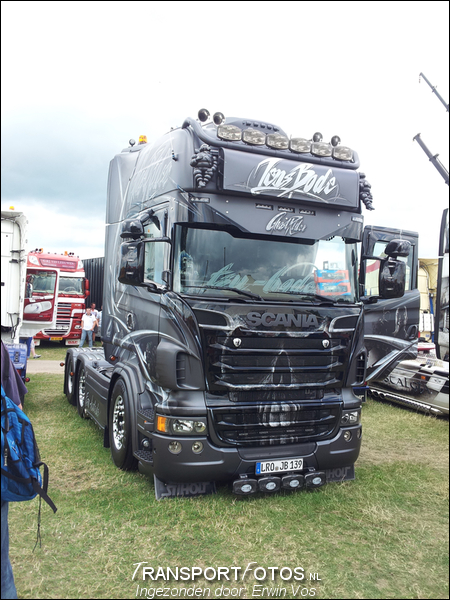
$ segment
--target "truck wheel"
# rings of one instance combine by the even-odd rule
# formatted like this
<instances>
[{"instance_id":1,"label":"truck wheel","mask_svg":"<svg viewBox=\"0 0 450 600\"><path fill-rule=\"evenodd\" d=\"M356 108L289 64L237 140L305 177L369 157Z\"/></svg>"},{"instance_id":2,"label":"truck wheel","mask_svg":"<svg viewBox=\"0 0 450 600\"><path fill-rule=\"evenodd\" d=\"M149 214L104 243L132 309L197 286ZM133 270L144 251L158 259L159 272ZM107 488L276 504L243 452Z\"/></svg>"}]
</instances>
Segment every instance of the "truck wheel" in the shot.
<instances>
[{"instance_id":1,"label":"truck wheel","mask_svg":"<svg viewBox=\"0 0 450 600\"><path fill-rule=\"evenodd\" d=\"M77 410L81 418L88 418L85 411L86 399L86 378L84 365L81 363L76 376L76 390L75 390Z\"/></svg>"},{"instance_id":2,"label":"truck wheel","mask_svg":"<svg viewBox=\"0 0 450 600\"><path fill-rule=\"evenodd\" d=\"M130 407L126 385L122 379L118 379L114 386L111 399L111 405L109 415L109 436L111 455L114 463L120 470L134 470L137 466L137 462L132 453L131 431Z\"/></svg>"},{"instance_id":3,"label":"truck wheel","mask_svg":"<svg viewBox=\"0 0 450 600\"><path fill-rule=\"evenodd\" d=\"M74 377L76 376L71 376L70 373L73 372L74 367L72 355L67 360L66 364L65 373L65 391L68 402L72 405L76 405L76 400L74 392Z\"/></svg>"}]
</instances>

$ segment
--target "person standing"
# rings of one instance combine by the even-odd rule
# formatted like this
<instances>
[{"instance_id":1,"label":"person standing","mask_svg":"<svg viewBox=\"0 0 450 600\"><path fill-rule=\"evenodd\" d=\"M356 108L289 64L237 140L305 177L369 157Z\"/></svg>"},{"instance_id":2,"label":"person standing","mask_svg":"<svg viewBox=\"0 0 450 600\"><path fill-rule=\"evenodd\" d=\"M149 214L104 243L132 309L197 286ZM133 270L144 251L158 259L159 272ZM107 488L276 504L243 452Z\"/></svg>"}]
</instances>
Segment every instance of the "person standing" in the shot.
<instances>
[{"instance_id":1,"label":"person standing","mask_svg":"<svg viewBox=\"0 0 450 600\"><path fill-rule=\"evenodd\" d=\"M88 337L88 343L90 348L94 347L93 346L93 332L94 328L97 324L97 321L94 315L93 315L90 307L87 307L85 313L82 318L82 333L79 346L80 348L83 347L86 337Z\"/></svg>"},{"instance_id":2,"label":"person standing","mask_svg":"<svg viewBox=\"0 0 450 600\"><path fill-rule=\"evenodd\" d=\"M93 303L91 305L91 312L97 321L97 323L94 328L93 331L93 342L95 342L96 334L98 333L99 329L99 318L98 320L99 311L96 310L96 305L97 304Z\"/></svg>"},{"instance_id":3,"label":"person standing","mask_svg":"<svg viewBox=\"0 0 450 600\"><path fill-rule=\"evenodd\" d=\"M97 320L98 324L98 332L100 339L102 341L101 332L101 327L102 315L103 307L101 304L101 308L99 312L98 310ZM103 342L101 341L102 345L103 345Z\"/></svg>"}]
</instances>

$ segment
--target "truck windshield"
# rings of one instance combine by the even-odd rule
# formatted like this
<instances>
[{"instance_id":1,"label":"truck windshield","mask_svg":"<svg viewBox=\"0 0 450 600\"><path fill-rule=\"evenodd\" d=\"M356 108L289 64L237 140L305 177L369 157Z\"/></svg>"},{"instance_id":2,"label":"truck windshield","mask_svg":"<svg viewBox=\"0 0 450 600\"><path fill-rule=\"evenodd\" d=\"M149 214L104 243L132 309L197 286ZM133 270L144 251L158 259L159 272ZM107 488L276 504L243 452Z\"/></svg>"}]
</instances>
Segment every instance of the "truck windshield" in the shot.
<instances>
[{"instance_id":1,"label":"truck windshield","mask_svg":"<svg viewBox=\"0 0 450 600\"><path fill-rule=\"evenodd\" d=\"M83 283L85 278L77 278L60 276L59 283L59 294L84 294Z\"/></svg>"},{"instance_id":2,"label":"truck windshield","mask_svg":"<svg viewBox=\"0 0 450 600\"><path fill-rule=\"evenodd\" d=\"M31 298L34 294L38 295L47 294L55 294L56 273L53 271L40 271L37 273L31 274L27 273L26 297Z\"/></svg>"},{"instance_id":3,"label":"truck windshield","mask_svg":"<svg viewBox=\"0 0 450 600\"><path fill-rule=\"evenodd\" d=\"M177 226L174 257L174 277L173 288L175 292L194 295L234 298L239 296L243 298L270 301L306 300L311 302L326 301L353 303L356 299L356 248L354 244L346 244L342 237L329 240L320 240L311 245L302 244L299 240L287 242L270 239L257 239L234 237L229 232L181 226Z\"/></svg>"}]
</instances>

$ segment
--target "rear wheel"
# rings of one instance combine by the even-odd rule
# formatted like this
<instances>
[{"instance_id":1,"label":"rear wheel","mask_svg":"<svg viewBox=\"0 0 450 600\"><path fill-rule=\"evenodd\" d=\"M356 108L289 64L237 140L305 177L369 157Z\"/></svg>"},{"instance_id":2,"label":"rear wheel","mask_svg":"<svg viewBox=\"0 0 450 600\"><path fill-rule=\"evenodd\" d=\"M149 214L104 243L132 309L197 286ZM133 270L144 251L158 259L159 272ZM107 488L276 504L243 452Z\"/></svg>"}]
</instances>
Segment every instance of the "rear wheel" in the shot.
<instances>
[{"instance_id":1,"label":"rear wheel","mask_svg":"<svg viewBox=\"0 0 450 600\"><path fill-rule=\"evenodd\" d=\"M112 394L109 416L109 436L111 455L114 463L119 469L126 470L134 470L137 466L137 461L132 454L131 431L130 406L128 392L125 384L122 379L118 379L114 386Z\"/></svg>"},{"instance_id":2,"label":"rear wheel","mask_svg":"<svg viewBox=\"0 0 450 600\"><path fill-rule=\"evenodd\" d=\"M86 378L84 365L81 363L80 367L79 367L76 379L76 402L77 408L79 415L83 418L87 418L85 409L86 401Z\"/></svg>"}]
</instances>

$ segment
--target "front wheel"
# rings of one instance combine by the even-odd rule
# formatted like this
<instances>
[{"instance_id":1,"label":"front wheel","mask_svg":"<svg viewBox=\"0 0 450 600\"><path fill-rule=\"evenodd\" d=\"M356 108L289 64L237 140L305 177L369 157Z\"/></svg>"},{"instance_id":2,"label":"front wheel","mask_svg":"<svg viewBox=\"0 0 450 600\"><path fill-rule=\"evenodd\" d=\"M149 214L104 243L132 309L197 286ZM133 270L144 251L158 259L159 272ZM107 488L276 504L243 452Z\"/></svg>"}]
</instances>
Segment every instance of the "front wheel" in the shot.
<instances>
[{"instance_id":1,"label":"front wheel","mask_svg":"<svg viewBox=\"0 0 450 600\"><path fill-rule=\"evenodd\" d=\"M72 356L69 356L66 361L65 374L65 391L68 402L72 405L76 405L76 400L74 390L74 377L73 373L74 365Z\"/></svg>"},{"instance_id":2,"label":"front wheel","mask_svg":"<svg viewBox=\"0 0 450 600\"><path fill-rule=\"evenodd\" d=\"M118 379L114 386L111 399L111 403L109 415L109 436L111 455L114 463L120 470L134 470L137 466L137 462L132 453L131 430L130 405L126 385L122 379Z\"/></svg>"}]
</instances>

